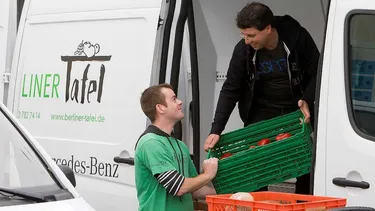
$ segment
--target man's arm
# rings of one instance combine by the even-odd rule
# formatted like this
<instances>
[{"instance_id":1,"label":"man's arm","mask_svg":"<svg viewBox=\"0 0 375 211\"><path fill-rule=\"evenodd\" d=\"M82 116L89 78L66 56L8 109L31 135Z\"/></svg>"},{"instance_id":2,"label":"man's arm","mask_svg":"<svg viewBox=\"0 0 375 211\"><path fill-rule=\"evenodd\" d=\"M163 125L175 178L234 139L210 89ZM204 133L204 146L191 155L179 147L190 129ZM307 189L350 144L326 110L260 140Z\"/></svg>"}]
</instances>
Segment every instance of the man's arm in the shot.
<instances>
[{"instance_id":1,"label":"man's arm","mask_svg":"<svg viewBox=\"0 0 375 211\"><path fill-rule=\"evenodd\" d=\"M203 165L204 173L201 174L195 177L189 178L184 177L175 170L167 171L160 174L155 175L159 183L165 188L166 188L167 192L175 196L180 196L187 193L193 193L207 184L216 176L218 162L218 158L210 158L212 159L204 160Z\"/></svg>"},{"instance_id":2,"label":"man's arm","mask_svg":"<svg viewBox=\"0 0 375 211\"><path fill-rule=\"evenodd\" d=\"M206 173L203 173L194 178L185 178L185 180L180 189L177 195L180 196L187 193L193 193L193 197L194 197L194 193L198 191L207 184L214 178L212 177Z\"/></svg>"},{"instance_id":3,"label":"man's arm","mask_svg":"<svg viewBox=\"0 0 375 211\"><path fill-rule=\"evenodd\" d=\"M233 52L231 60L229 66L227 74L227 78L223 84L219 97L211 130L210 134L215 134L220 135L224 129L227 122L234 108L240 97L240 90L245 80L246 74L246 57L247 53L246 48L246 44L241 43L245 41L240 41L236 46Z\"/></svg>"},{"instance_id":4,"label":"man's arm","mask_svg":"<svg viewBox=\"0 0 375 211\"><path fill-rule=\"evenodd\" d=\"M187 193L191 193L202 187L212 180L216 175L217 170L218 166L218 158L211 158L204 161L202 167L204 172L198 176L191 160L190 161L190 169L191 173L189 175L193 178L186 178L178 172L176 168L172 164L172 155L165 150L164 144L156 140L150 139L141 144L137 149L136 154L140 160L151 172L160 184L166 189L169 194L180 196Z\"/></svg>"},{"instance_id":5,"label":"man's arm","mask_svg":"<svg viewBox=\"0 0 375 211\"><path fill-rule=\"evenodd\" d=\"M178 192L186 179L186 178L177 172L177 170L170 170L160 174L156 174L155 176L158 181L167 191L169 193L173 195L177 195Z\"/></svg>"},{"instance_id":6,"label":"man's arm","mask_svg":"<svg viewBox=\"0 0 375 211\"><path fill-rule=\"evenodd\" d=\"M180 196L187 193L191 193L199 189L203 186L210 182L212 179L209 173L204 173L193 178L186 178L180 174L175 170L171 170L165 172L161 174L156 175L156 177L158 181L167 191L169 194Z\"/></svg>"},{"instance_id":7,"label":"man's arm","mask_svg":"<svg viewBox=\"0 0 375 211\"><path fill-rule=\"evenodd\" d=\"M207 195L215 195L217 194L214 188L212 188L206 185L199 189L194 192L193 193L192 195L194 199L205 199Z\"/></svg>"}]
</instances>

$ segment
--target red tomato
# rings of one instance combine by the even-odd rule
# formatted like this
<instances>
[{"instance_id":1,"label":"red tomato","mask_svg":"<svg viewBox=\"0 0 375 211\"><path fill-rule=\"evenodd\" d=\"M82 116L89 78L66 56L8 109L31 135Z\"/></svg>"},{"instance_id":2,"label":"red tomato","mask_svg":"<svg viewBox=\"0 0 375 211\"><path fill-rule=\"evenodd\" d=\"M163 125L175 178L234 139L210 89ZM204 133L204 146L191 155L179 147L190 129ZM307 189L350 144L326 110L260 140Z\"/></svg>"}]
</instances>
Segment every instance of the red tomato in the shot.
<instances>
[{"instance_id":1,"label":"red tomato","mask_svg":"<svg viewBox=\"0 0 375 211\"><path fill-rule=\"evenodd\" d=\"M228 153L223 154L220 158L221 159L222 159L232 156L232 154L228 152Z\"/></svg>"},{"instance_id":2,"label":"red tomato","mask_svg":"<svg viewBox=\"0 0 375 211\"><path fill-rule=\"evenodd\" d=\"M270 140L267 138L260 140L257 144L258 146L262 146L270 143Z\"/></svg>"},{"instance_id":3,"label":"red tomato","mask_svg":"<svg viewBox=\"0 0 375 211\"><path fill-rule=\"evenodd\" d=\"M248 148L252 149L256 147L257 146L251 146Z\"/></svg>"},{"instance_id":4,"label":"red tomato","mask_svg":"<svg viewBox=\"0 0 375 211\"><path fill-rule=\"evenodd\" d=\"M283 140L283 139L291 137L291 134L287 133L282 133L276 136L276 141Z\"/></svg>"}]
</instances>

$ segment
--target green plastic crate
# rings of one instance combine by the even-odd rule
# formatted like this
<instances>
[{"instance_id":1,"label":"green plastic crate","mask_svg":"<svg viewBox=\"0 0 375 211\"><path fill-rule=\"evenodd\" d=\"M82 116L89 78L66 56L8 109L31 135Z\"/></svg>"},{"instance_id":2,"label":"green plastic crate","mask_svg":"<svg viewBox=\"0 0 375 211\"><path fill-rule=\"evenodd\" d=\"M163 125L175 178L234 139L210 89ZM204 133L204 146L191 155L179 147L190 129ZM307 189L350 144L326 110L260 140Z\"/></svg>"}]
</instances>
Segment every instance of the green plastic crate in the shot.
<instances>
[{"instance_id":1,"label":"green plastic crate","mask_svg":"<svg viewBox=\"0 0 375 211\"><path fill-rule=\"evenodd\" d=\"M225 153L229 152L234 155L220 160L217 174L212 182L218 194L223 194L239 192L250 192L269 185L277 183L309 173L311 168L312 154L312 150L311 136L312 130L310 124L301 123L300 118L304 118L300 110L268 120L259 122L237 130L221 135L219 142L209 152L207 157L214 157L219 158ZM286 139L275 141L277 134L289 132L292 136ZM269 138L271 143L261 146L257 145L257 142L264 138ZM248 148L251 146L258 146L253 149Z\"/></svg>"}]
</instances>

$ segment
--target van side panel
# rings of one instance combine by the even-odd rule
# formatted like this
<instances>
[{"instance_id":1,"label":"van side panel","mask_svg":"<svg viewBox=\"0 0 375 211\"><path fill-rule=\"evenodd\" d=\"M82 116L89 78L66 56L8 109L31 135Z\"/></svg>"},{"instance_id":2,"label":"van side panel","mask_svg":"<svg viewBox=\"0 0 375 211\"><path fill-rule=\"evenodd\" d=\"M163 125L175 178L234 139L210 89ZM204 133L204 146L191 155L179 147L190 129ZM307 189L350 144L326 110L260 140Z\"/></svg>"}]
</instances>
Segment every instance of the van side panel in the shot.
<instances>
[{"instance_id":1,"label":"van side panel","mask_svg":"<svg viewBox=\"0 0 375 211\"><path fill-rule=\"evenodd\" d=\"M160 9L161 5L161 0L141 0L143 1L135 0L109 0L105 1L97 0L82 0L78 1L72 0L56 1L52 2L48 0L39 0L37 1L31 0L31 4L30 8L29 15L37 15L54 14L65 13L86 12L118 10L127 9L150 9L148 8Z\"/></svg>"},{"instance_id":2,"label":"van side panel","mask_svg":"<svg viewBox=\"0 0 375 211\"><path fill-rule=\"evenodd\" d=\"M140 107L139 100L142 91L149 86L157 25L161 2L156 6L157 1L147 1L133 5L134 1L105 1L73 1L54 3L47 1L34 1L31 5L22 35L23 36L15 83L14 112L29 131L40 142L56 163L70 166L76 174L78 192L97 210L136 210L138 206L134 181L134 166L113 162L115 155L125 158L134 157L134 144L145 128L146 119Z\"/></svg>"}]
</instances>

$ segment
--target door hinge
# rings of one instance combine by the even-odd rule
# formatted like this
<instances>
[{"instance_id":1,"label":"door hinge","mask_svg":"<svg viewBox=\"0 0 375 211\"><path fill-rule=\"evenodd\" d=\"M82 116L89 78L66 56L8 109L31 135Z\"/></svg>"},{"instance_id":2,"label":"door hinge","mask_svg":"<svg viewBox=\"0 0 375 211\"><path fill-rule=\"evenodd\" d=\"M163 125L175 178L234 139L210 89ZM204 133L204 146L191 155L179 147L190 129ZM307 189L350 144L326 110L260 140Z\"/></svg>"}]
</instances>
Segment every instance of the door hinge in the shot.
<instances>
[{"instance_id":1,"label":"door hinge","mask_svg":"<svg viewBox=\"0 0 375 211\"><path fill-rule=\"evenodd\" d=\"M11 73L7 72L6 73L2 73L2 82L5 83L10 83Z\"/></svg>"},{"instance_id":2,"label":"door hinge","mask_svg":"<svg viewBox=\"0 0 375 211\"><path fill-rule=\"evenodd\" d=\"M163 19L159 16L158 24L157 29L159 29L164 23L164 19Z\"/></svg>"},{"instance_id":3,"label":"door hinge","mask_svg":"<svg viewBox=\"0 0 375 211\"><path fill-rule=\"evenodd\" d=\"M187 77L188 81L191 81L192 79L191 71L189 68L187 71Z\"/></svg>"},{"instance_id":4,"label":"door hinge","mask_svg":"<svg viewBox=\"0 0 375 211\"><path fill-rule=\"evenodd\" d=\"M218 82L222 82L226 80L226 78L227 72L225 71L226 72L221 72L217 71L216 74L216 81Z\"/></svg>"}]
</instances>

